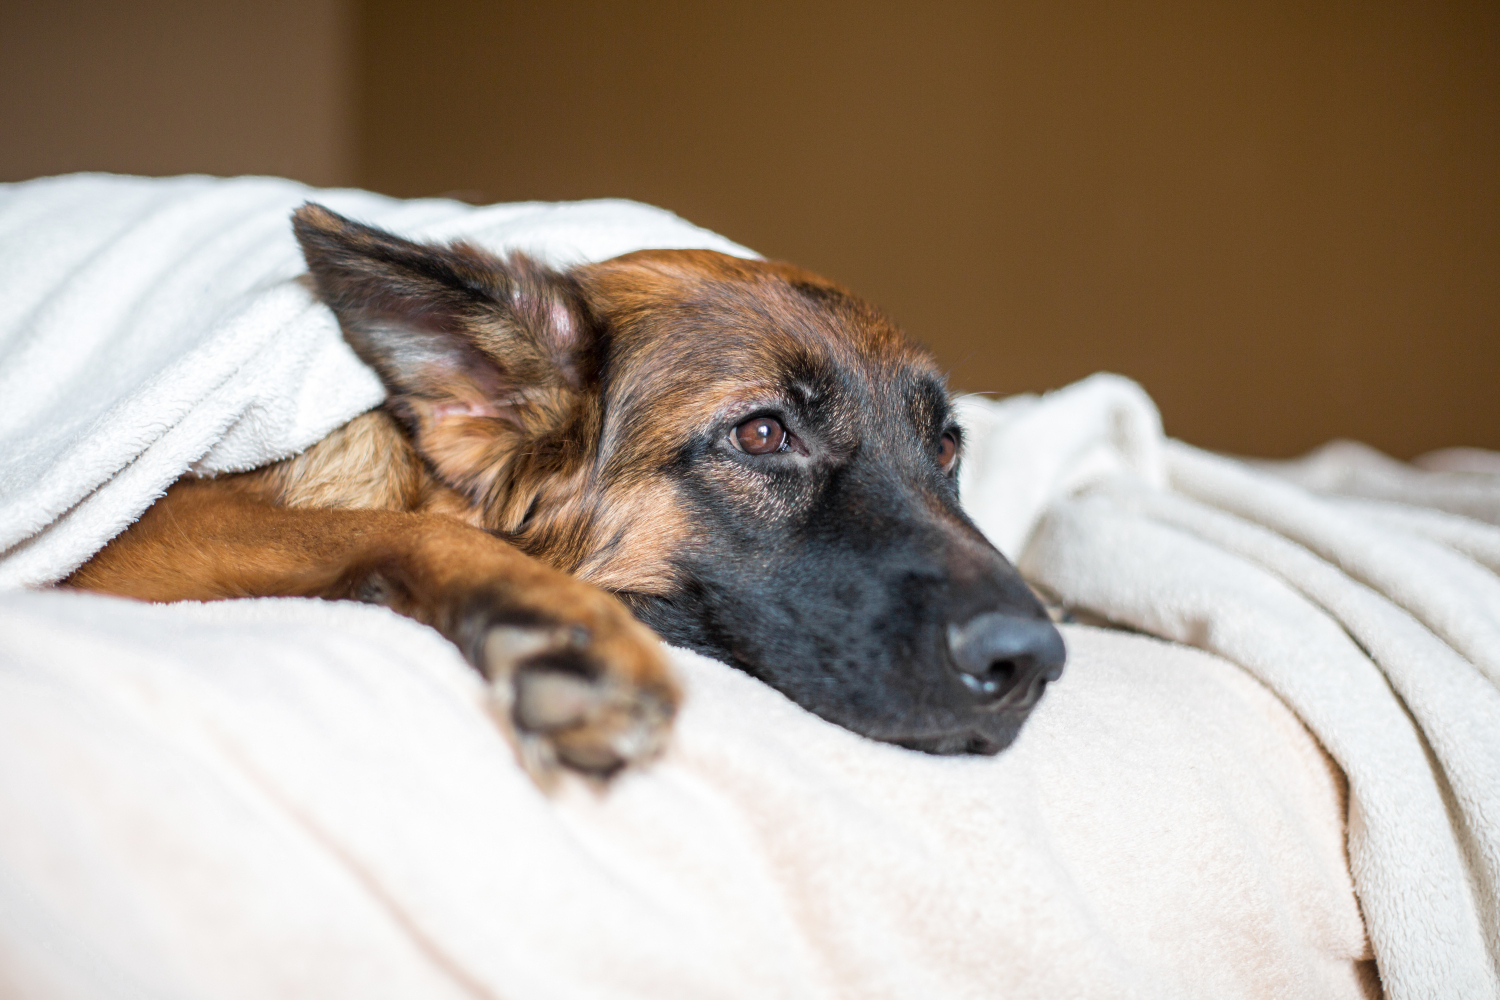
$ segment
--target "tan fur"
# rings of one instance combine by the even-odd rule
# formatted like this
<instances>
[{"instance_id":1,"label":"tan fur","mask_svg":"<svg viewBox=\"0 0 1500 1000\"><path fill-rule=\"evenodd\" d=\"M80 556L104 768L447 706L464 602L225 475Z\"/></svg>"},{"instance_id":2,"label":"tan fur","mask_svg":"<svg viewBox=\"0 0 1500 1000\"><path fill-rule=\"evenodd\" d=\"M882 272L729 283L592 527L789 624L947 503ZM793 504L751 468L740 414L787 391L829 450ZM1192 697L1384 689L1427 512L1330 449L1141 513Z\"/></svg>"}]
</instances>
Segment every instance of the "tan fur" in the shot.
<instances>
[{"instance_id":1,"label":"tan fur","mask_svg":"<svg viewBox=\"0 0 1500 1000\"><path fill-rule=\"evenodd\" d=\"M481 527L480 511L457 491L443 486L427 468L400 427L386 411L376 410L357 417L302 454L247 475L274 497L273 503L290 508L356 509L421 512L451 517Z\"/></svg>"}]
</instances>

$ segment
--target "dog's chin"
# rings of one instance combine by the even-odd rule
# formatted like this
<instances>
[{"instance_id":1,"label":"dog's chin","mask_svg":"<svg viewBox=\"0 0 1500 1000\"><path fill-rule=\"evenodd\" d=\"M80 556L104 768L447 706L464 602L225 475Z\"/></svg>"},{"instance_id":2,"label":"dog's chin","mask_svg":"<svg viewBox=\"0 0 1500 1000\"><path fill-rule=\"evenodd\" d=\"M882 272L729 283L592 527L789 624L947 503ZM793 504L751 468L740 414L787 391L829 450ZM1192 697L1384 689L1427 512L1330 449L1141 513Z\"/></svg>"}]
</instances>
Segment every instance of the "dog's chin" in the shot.
<instances>
[{"instance_id":1,"label":"dog's chin","mask_svg":"<svg viewBox=\"0 0 1500 1000\"><path fill-rule=\"evenodd\" d=\"M993 756L1011 745L1019 734L1027 714L1022 712L1019 717L1001 716L990 716L983 719L980 725L940 732L915 735L876 737L882 740L910 749L936 755L980 755Z\"/></svg>"}]
</instances>

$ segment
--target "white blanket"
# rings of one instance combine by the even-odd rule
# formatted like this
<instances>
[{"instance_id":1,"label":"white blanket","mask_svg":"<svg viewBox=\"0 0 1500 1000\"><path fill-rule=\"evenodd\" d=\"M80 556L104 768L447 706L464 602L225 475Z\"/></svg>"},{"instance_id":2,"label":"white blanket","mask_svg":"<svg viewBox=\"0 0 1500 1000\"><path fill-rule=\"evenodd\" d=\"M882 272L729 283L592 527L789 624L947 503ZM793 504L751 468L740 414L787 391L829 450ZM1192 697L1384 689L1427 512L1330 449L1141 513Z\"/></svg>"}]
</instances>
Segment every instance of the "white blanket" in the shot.
<instances>
[{"instance_id":1,"label":"white blanket","mask_svg":"<svg viewBox=\"0 0 1500 1000\"><path fill-rule=\"evenodd\" d=\"M643 248L706 248L747 257L753 253L662 210L618 199L561 204L525 203L477 208L448 200L399 201L360 191L315 189L280 179L187 177L155 179L74 174L0 187L0 588L48 583L64 577L117 534L184 472L212 473L252 468L297 453L384 398L382 387L342 340L335 319L299 278L306 269L290 228L290 212L313 199L341 213L424 241L463 238L496 252L523 250L558 266L603 259Z\"/></svg>"},{"instance_id":2,"label":"white blanket","mask_svg":"<svg viewBox=\"0 0 1500 1000\"><path fill-rule=\"evenodd\" d=\"M1149 639L1065 625L1072 661L1014 746L997 758L936 758L868 741L819 720L733 668L678 651L673 657L689 694L666 758L599 794L573 783L550 801L523 774L485 712L478 678L437 635L376 608L285 599L147 608L87 595L42 592L0 598L0 996L22 997L603 998L1137 998L1360 997L1370 978L1367 947L1344 856L1340 776L1276 696L1223 659Z\"/></svg>"},{"instance_id":3,"label":"white blanket","mask_svg":"<svg viewBox=\"0 0 1500 1000\"><path fill-rule=\"evenodd\" d=\"M1040 401L1025 397L981 409L971 419L986 430L967 483L977 522L1014 554L1025 575L1066 605L1141 631L1215 652L1239 664L1283 698L1341 766L1349 781L1349 858L1385 988L1391 997L1500 996L1500 558L1500 528L1488 522L1500 508L1500 474L1424 472L1350 443L1325 449L1301 462L1248 465L1162 439L1151 402L1130 383L1098 376ZM1055 453L1041 460L1039 481L1055 486L1046 501L995 505L982 490L999 490L1036 442L1055 443ZM1318 496L1288 481L1324 488L1335 496ZM1013 516L986 523L1005 509Z\"/></svg>"},{"instance_id":4,"label":"white blanket","mask_svg":"<svg viewBox=\"0 0 1500 1000\"><path fill-rule=\"evenodd\" d=\"M599 796L572 784L550 801L528 783L486 717L479 681L434 633L373 608L296 600L153 607L64 592L0 594L0 996L981 997L1368 996L1371 948L1391 997L1497 997L1497 860L1500 856L1500 528L1432 507L1483 514L1500 477L1401 469L1402 499L1316 496L1286 478L1164 440L1152 403L1131 383L1103 375L1046 397L965 404L971 432L963 492L976 521L1041 584L1073 608L1181 643L1068 625L1069 665L1012 748L994 759L935 758L869 742L820 721L730 668L677 652L690 694L666 759ZM11 581L54 578L103 541L108 512L153 494L115 486L139 466L236 468L265 441L299 441L278 409L245 423L196 424L218 393L211 386L129 441L140 449L74 500L21 476L4 480L6 511L50 527L6 556ZM249 399L318 402L277 380L304 370L251 351L220 382ZM91 442L55 436L64 479ZM21 386L66 418L72 402L36 383ZM74 427L107 436L107 406ZM23 338L28 365L49 347ZM68 354L68 370L109 371ZM348 361L333 345L312 359ZM28 315L54 323L40 299Z\"/></svg>"}]
</instances>

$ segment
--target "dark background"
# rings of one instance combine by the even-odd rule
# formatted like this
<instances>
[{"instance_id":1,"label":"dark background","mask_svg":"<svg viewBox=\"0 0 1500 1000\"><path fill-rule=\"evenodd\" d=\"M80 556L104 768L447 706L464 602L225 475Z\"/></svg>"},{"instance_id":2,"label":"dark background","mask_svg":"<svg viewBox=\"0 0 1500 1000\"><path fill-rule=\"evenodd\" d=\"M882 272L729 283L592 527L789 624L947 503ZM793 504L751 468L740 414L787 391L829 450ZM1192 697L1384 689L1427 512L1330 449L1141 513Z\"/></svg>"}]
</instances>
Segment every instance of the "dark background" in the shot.
<instances>
[{"instance_id":1,"label":"dark background","mask_svg":"<svg viewBox=\"0 0 1500 1000\"><path fill-rule=\"evenodd\" d=\"M827 274L888 308L911 333L934 348L960 388L1004 393L1045 390L1105 368L1137 378L1160 404L1169 432L1201 445L1248 454L1292 455L1333 436L1360 438L1403 458L1447 444L1500 448L1500 3L1274 3L758 4L394 2L390 0L88 3L0 4L0 181L71 170L264 172L409 196L448 193L478 201L625 196L660 204L749 246Z\"/></svg>"}]
</instances>

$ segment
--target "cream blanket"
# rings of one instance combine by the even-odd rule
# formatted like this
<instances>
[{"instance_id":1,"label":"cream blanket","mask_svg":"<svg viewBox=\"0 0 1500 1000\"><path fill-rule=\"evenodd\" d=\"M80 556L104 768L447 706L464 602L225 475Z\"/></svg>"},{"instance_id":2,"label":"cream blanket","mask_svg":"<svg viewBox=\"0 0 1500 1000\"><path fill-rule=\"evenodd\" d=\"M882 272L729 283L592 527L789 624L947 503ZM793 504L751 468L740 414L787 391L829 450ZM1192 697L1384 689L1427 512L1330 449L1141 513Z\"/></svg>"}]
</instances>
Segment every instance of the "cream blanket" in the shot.
<instances>
[{"instance_id":1,"label":"cream blanket","mask_svg":"<svg viewBox=\"0 0 1500 1000\"><path fill-rule=\"evenodd\" d=\"M935 758L870 742L816 719L736 670L680 651L673 655L689 694L668 755L647 771L623 776L603 797L572 783L549 801L526 779L486 715L477 677L436 634L373 607L270 600L154 608L62 592L0 598L0 994L8 997L489 998L773 998L1358 997L1366 944L1343 853L1341 778L1276 696L1225 660L1150 639L1068 625L1069 671L1010 750L996 759Z\"/></svg>"},{"instance_id":2,"label":"cream blanket","mask_svg":"<svg viewBox=\"0 0 1500 1000\"><path fill-rule=\"evenodd\" d=\"M982 464L1007 442L1045 434L1041 426L1069 411L1094 422L1096 433L1064 432L1077 456L1070 467L1100 470L1087 488L1054 499L1040 514L988 529L1019 553L1022 572L1067 605L1153 635L1216 652L1243 667L1283 698L1341 766L1349 781L1348 848L1352 872L1386 990L1392 997L1496 996L1500 994L1500 554L1500 505L1500 475L1483 472L1425 473L1345 444L1298 463L1264 464L1264 471L1154 436L1148 406L1123 386L1075 386L1044 402L1022 399L996 409L975 478L1004 475ZM1345 497L1318 496L1288 481L1320 485ZM1108 469L1110 452L1132 458L1118 474ZM1429 508L1463 509L1471 518Z\"/></svg>"}]
</instances>

